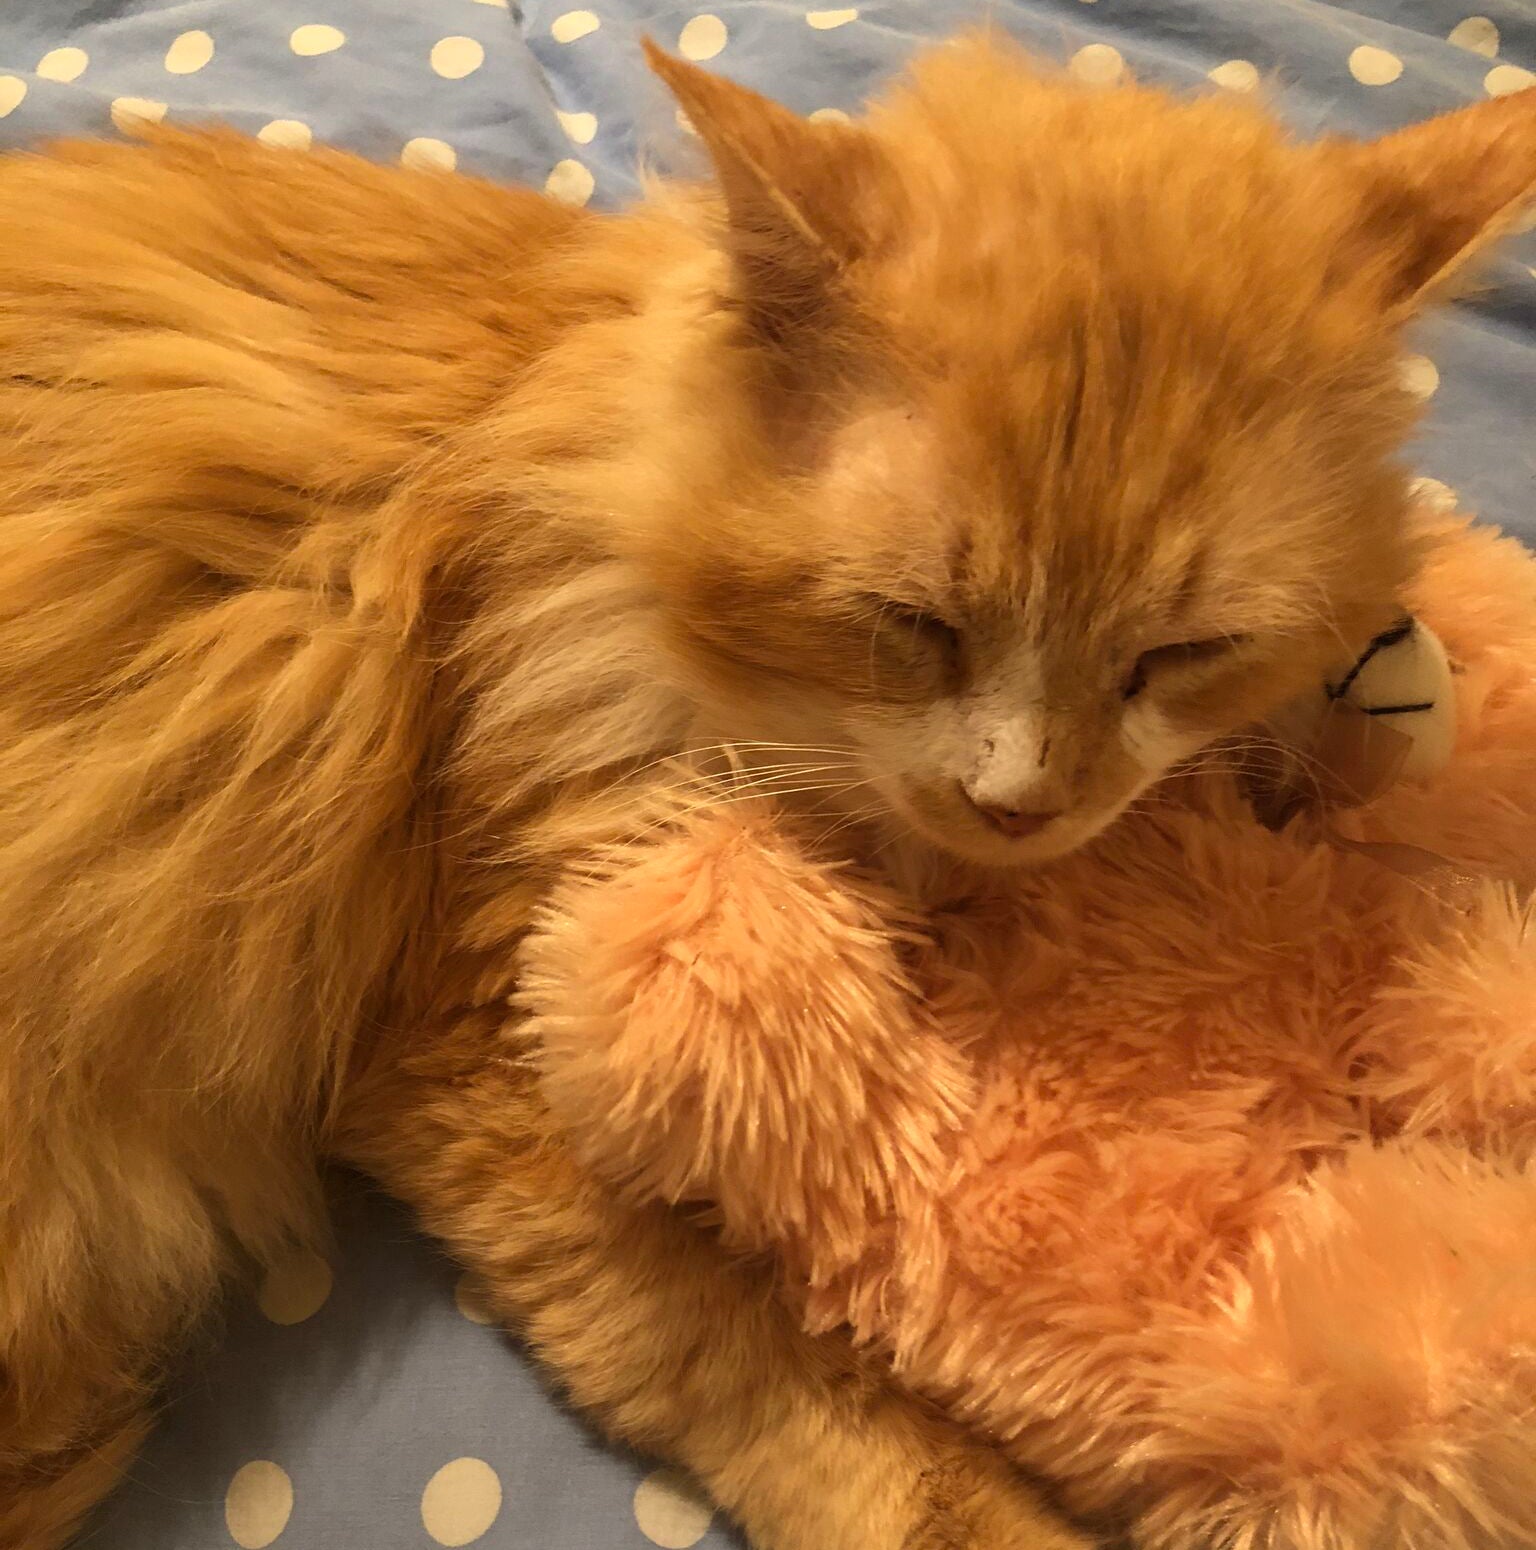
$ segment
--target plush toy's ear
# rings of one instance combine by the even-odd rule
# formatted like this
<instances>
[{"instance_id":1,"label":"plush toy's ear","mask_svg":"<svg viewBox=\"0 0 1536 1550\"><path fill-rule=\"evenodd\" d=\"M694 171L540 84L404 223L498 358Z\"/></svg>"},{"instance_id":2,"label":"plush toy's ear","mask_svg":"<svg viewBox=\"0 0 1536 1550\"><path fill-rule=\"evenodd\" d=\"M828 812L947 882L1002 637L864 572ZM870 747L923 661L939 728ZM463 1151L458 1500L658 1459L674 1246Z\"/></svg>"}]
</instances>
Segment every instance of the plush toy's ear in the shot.
<instances>
[{"instance_id":1,"label":"plush toy's ear","mask_svg":"<svg viewBox=\"0 0 1536 1550\"><path fill-rule=\"evenodd\" d=\"M1376 264L1381 264L1389 308L1410 312L1444 292L1490 246L1511 231L1536 200L1536 87L1457 110L1344 152L1365 178L1362 236Z\"/></svg>"},{"instance_id":2,"label":"plush toy's ear","mask_svg":"<svg viewBox=\"0 0 1536 1550\"><path fill-rule=\"evenodd\" d=\"M804 337L808 327L835 322L837 276L868 249L873 235L864 220L870 193L886 171L883 156L867 132L851 123L807 121L757 93L670 56L647 40L644 45L649 66L667 85L708 150L727 205L732 250L740 276L743 298L754 323L774 342L788 344Z\"/></svg>"}]
</instances>

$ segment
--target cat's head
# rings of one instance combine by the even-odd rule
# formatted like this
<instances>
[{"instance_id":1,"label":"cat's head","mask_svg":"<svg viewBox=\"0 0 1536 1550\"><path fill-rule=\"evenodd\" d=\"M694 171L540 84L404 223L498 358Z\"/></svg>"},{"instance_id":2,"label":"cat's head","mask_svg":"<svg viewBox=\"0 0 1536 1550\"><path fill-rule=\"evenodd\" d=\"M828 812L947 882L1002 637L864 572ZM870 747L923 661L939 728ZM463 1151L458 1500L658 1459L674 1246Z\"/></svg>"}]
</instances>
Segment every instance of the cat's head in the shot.
<instances>
[{"instance_id":1,"label":"cat's head","mask_svg":"<svg viewBox=\"0 0 1536 1550\"><path fill-rule=\"evenodd\" d=\"M807 122L739 87L652 53L712 156L726 199L719 235L731 258L719 308L738 390L692 412L716 415L713 460L649 546L673 646L722 736L804 746L805 785L846 778L846 802L972 860L1002 864L1062 854L1097 833L1163 772L1317 682L1325 664L1388 623L1415 562L1405 475L1396 458L1416 409L1401 381L1401 328L1469 257L1509 226L1536 185L1536 91L1488 102L1376 142L1294 143L1259 107L1226 94L1186 102L1131 85L1098 91L1042 71L1006 44L975 38L935 50L859 123Z\"/></svg>"}]
</instances>

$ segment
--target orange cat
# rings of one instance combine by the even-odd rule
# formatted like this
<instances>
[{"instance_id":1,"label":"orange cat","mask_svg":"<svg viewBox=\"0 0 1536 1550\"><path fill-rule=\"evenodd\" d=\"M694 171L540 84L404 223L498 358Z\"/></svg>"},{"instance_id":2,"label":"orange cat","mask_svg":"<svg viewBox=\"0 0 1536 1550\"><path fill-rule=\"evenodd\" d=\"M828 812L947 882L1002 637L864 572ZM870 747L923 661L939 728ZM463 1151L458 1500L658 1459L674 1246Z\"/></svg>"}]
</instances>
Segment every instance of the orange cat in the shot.
<instances>
[{"instance_id":1,"label":"orange cat","mask_svg":"<svg viewBox=\"0 0 1536 1550\"><path fill-rule=\"evenodd\" d=\"M0 1202L0 1546L51 1550L111 1483L141 1436L159 1366L228 1270L318 1230L317 1161L335 1155L368 1168L490 1285L496 1305L610 1433L689 1465L764 1550L1048 1550L1074 1543L990 1452L906 1398L844 1343L799 1336L762 1271L728 1262L689 1221L626 1207L578 1169L531 1093L507 1002L528 917L563 861L642 820L647 790L729 743L730 779L825 806L839 842L919 870L938 851L986 864L1048 856L1092 836L1166 767L1263 712L1387 617L1412 562L1397 449L1412 415L1396 377L1399 327L1439 281L1505 223L1536 173L1533 94L1494 101L1374 145L1294 146L1252 106L1076 88L983 39L938 51L860 126L813 125L677 62L655 58L712 152L725 198L676 190L608 219L466 179L268 149L228 133L149 132L144 147L75 143L0 163Z\"/></svg>"}]
</instances>

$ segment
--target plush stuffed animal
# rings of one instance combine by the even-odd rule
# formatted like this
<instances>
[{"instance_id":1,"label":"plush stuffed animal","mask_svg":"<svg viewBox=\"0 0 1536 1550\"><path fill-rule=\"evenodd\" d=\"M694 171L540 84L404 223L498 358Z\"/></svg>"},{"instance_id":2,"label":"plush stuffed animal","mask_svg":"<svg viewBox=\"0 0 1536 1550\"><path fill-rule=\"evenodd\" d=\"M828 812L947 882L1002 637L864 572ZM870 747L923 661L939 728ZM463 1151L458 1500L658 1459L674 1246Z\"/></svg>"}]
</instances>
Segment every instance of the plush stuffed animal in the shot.
<instances>
[{"instance_id":1,"label":"plush stuffed animal","mask_svg":"<svg viewBox=\"0 0 1536 1550\"><path fill-rule=\"evenodd\" d=\"M702 1203L732 1243L775 1254L808 1326L844 1325L885 1349L904 1379L996 1437L1020 1463L1055 1480L1067 1505L1159 1550L1524 1550L1536 1542L1536 956L1524 898L1536 879L1536 562L1511 540L1457 527L1441 532L1412 607L1423 626L1382 642L1288 721L1314 770L1336 706L1441 706L1455 665L1455 744L1435 712L1402 710L1410 748L1387 758L1397 782L1362 807L1294 806L1279 828L1261 823L1232 781L1171 781L1159 806L1126 817L1090 849L1041 870L1010 873L945 909L920 911L869 876L820 862L789 819L750 802L687 815L568 885L529 948L529 987L547 1095L592 1165L642 1196Z\"/></svg>"}]
</instances>

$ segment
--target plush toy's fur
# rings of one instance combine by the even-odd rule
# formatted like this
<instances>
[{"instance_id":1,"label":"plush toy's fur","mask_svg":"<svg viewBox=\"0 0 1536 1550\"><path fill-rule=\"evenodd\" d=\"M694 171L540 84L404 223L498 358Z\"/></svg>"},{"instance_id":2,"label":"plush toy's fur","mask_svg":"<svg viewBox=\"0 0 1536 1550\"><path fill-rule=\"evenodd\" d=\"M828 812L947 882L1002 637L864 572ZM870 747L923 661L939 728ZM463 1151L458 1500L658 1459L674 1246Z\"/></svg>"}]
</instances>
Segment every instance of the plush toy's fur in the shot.
<instances>
[{"instance_id":1,"label":"plush toy's fur","mask_svg":"<svg viewBox=\"0 0 1536 1550\"><path fill-rule=\"evenodd\" d=\"M573 881L529 948L546 1092L588 1159L644 1197L709 1199L733 1243L778 1250L810 1327L843 1323L886 1348L907 1380L984 1425L1085 1512L1128 1515L1139 1543L1163 1550L1515 1550L1536 1541L1536 953L1523 896L1536 882L1536 559L1487 531L1442 531L1416 601L1459 665L1460 741L1446 770L1322 831L1309 819L1270 833L1220 778L1170 793L1079 856L921 915L869 879L816 862L791 823L752 805L694 814ZM1359 842L1432 848L1447 876L1388 866Z\"/></svg>"}]
</instances>

